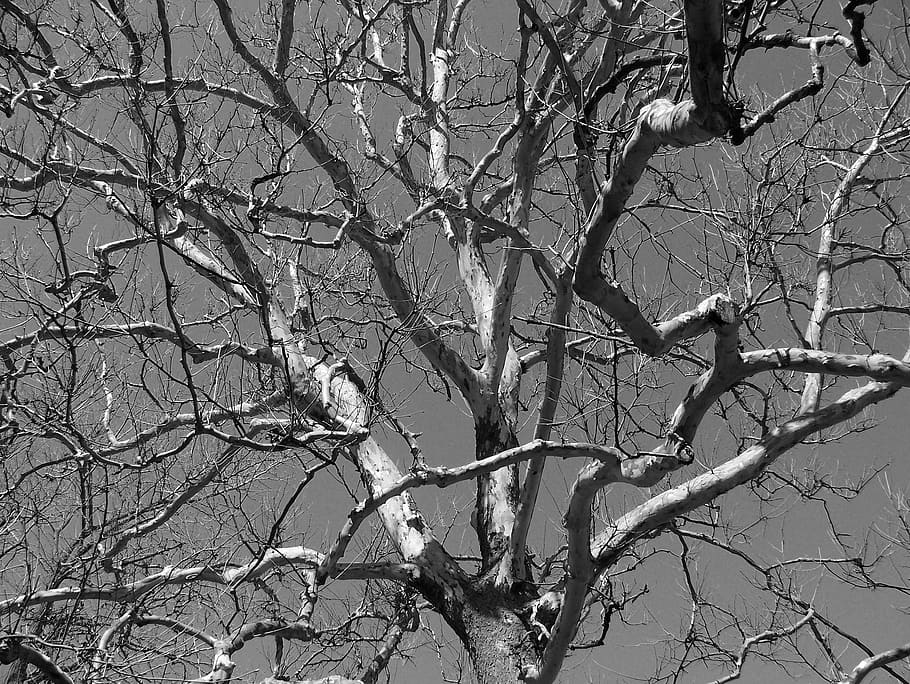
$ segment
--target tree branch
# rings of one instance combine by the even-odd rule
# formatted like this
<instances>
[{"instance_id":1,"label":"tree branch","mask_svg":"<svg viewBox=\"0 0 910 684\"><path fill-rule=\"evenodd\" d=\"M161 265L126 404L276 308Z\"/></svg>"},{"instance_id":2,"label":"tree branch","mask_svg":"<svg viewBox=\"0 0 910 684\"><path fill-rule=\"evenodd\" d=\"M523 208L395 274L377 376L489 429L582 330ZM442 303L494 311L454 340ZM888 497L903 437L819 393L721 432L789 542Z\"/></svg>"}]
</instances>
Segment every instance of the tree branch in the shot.
<instances>
[{"instance_id":1,"label":"tree branch","mask_svg":"<svg viewBox=\"0 0 910 684\"><path fill-rule=\"evenodd\" d=\"M784 453L810 435L854 417L870 406L894 395L900 388L900 384L872 382L846 393L835 402L819 410L804 414L773 429L755 445L723 464L682 484L652 498L623 516L611 525L611 529L598 535L592 544L593 554L600 569L610 567L639 539L664 526L679 516L689 512L755 477Z\"/></svg>"},{"instance_id":2,"label":"tree branch","mask_svg":"<svg viewBox=\"0 0 910 684\"><path fill-rule=\"evenodd\" d=\"M687 147L715 139L728 131L732 120L723 92L723 3L718 0L687 0L685 4L686 30L689 48L689 78L693 99L676 105L666 100L658 100L646 106L639 115L635 129L625 146L611 177L602 187L597 203L586 224L578 258L574 288L581 298L596 305L617 322L643 352L655 356L663 353L679 340L704 332L706 319L713 314L716 306L725 304L726 300L718 295L704 303L696 310L656 327L647 322L636 305L629 300L618 285L608 283L601 274L600 263L606 245L651 156L662 146Z\"/></svg>"},{"instance_id":3,"label":"tree branch","mask_svg":"<svg viewBox=\"0 0 910 684\"><path fill-rule=\"evenodd\" d=\"M0 663L9 664L22 661L37 668L51 684L75 684L74 680L43 652L24 643L21 638L11 637L0 637Z\"/></svg>"},{"instance_id":4,"label":"tree branch","mask_svg":"<svg viewBox=\"0 0 910 684\"><path fill-rule=\"evenodd\" d=\"M853 188L868 164L880 151L885 128L899 103L910 88L910 82L906 82L883 117L871 142L850 167L838 185L821 227L816 265L815 299L809 321L806 327L804 338L813 349L820 348L826 322L830 315L831 303L833 295L833 278L835 266L832 256L832 249L838 237L838 223L847 210ZM801 399L800 410L805 412L814 410L820 401L822 385L822 375L813 373L806 380Z\"/></svg>"},{"instance_id":5,"label":"tree branch","mask_svg":"<svg viewBox=\"0 0 910 684\"><path fill-rule=\"evenodd\" d=\"M744 663L749 652L756 644L772 642L791 635L807 624L811 622L814 617L814 611L810 609L805 616L793 624L777 629L770 629L746 638L741 646L734 665L734 670L726 675L713 681L711 684L724 684L737 679L741 676Z\"/></svg>"},{"instance_id":6,"label":"tree branch","mask_svg":"<svg viewBox=\"0 0 910 684\"><path fill-rule=\"evenodd\" d=\"M124 604L132 603L149 593L164 587L177 587L198 582L233 588L238 581L249 583L262 577L275 568L287 566L318 567L324 556L318 551L300 546L269 549L261 560L255 560L246 565L230 567L220 571L210 566L199 566L183 568L168 565L159 572L145 577L134 582L103 587L79 586L67 586L51 589L31 591L0 602L0 616L32 606L56 604L60 602L98 600ZM382 563L351 563L338 565L332 572L332 577L354 580L372 579L411 580L419 574L414 564Z\"/></svg>"},{"instance_id":7,"label":"tree branch","mask_svg":"<svg viewBox=\"0 0 910 684\"><path fill-rule=\"evenodd\" d=\"M838 684L860 684L873 670L884 667L890 663L910 657L910 642L908 644L884 651L860 661L847 677Z\"/></svg>"}]
</instances>

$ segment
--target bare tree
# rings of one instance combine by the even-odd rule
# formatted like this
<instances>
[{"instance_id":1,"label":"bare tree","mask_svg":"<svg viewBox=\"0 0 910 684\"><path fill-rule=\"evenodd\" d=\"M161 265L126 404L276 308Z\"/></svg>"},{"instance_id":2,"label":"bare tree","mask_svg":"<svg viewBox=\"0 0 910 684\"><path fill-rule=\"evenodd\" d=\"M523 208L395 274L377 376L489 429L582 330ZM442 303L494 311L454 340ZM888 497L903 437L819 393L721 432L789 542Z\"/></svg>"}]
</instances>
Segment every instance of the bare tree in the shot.
<instances>
[{"instance_id":1,"label":"bare tree","mask_svg":"<svg viewBox=\"0 0 910 684\"><path fill-rule=\"evenodd\" d=\"M442 678L486 682L610 680L729 682L750 671L830 682L907 681L910 520L901 410L874 431L871 409L909 385L910 231L910 16L898 0L851 0L840 9L818 0L623 0L493 3L416 0L151 3L0 0L2 271L2 496L0 657L7 681L373 682L407 676L404 661L439 657ZM858 616L856 607L876 611L874 625Z\"/></svg>"}]
</instances>

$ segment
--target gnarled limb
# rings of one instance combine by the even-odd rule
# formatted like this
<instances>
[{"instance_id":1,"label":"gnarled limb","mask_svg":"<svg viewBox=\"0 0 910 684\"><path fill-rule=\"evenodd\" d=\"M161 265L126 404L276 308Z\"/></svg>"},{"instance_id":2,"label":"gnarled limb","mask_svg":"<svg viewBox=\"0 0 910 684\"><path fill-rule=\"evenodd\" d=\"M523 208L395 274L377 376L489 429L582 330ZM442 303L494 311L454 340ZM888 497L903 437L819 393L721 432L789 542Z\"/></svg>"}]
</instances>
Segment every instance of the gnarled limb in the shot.
<instances>
[{"instance_id":1,"label":"gnarled limb","mask_svg":"<svg viewBox=\"0 0 910 684\"><path fill-rule=\"evenodd\" d=\"M742 380L765 372L786 371L811 374L820 371L844 377L865 377L902 387L910 385L910 364L885 355L853 355L793 348L760 350L738 353L735 326L726 328L719 328L715 346L715 363L689 389L674 413L663 442L651 451L638 453L634 462L639 471L640 483L656 484L668 472L692 461L691 447L702 419L718 399Z\"/></svg>"},{"instance_id":2,"label":"gnarled limb","mask_svg":"<svg viewBox=\"0 0 910 684\"><path fill-rule=\"evenodd\" d=\"M724 300L719 296L706 301L697 309L658 326L651 325L617 284L608 283L601 272L600 263L605 247L650 158L661 146L686 147L712 140L725 134L733 122L723 91L723 6L718 0L688 0L685 4L686 30L689 49L689 78L693 99L675 105L667 100L658 100L644 107L639 115L635 129L625 146L611 177L602 187L596 204L586 224L577 262L574 289L581 298L597 306L614 319L644 353L658 357L679 340L698 335L706 330L706 320Z\"/></svg>"},{"instance_id":3,"label":"gnarled limb","mask_svg":"<svg viewBox=\"0 0 910 684\"><path fill-rule=\"evenodd\" d=\"M569 539L565 591L557 618L538 670L527 674L534 682L552 682L559 671L585 603L585 597L596 574L615 563L628 547L644 536L668 524L673 520L755 476L783 453L813 433L853 417L870 405L892 396L907 382L902 375L909 370L902 361L891 374L899 379L892 382L874 382L845 394L835 403L818 411L790 421L772 431L755 446L717 468L653 498L629 512L613 524L610 531L600 533L589 547L587 541L590 537L590 506L596 492L608 483L621 482L647 487L656 482L652 455L615 462L588 465L580 474L573 489L566 520ZM858 365L847 362L840 364L846 370L860 375ZM744 363L738 363L732 367L742 374ZM705 375L703 387L710 385L710 373ZM716 391L703 390L704 394L715 395ZM871 366L863 367L864 375Z\"/></svg>"},{"instance_id":4,"label":"gnarled limb","mask_svg":"<svg viewBox=\"0 0 910 684\"><path fill-rule=\"evenodd\" d=\"M731 141L736 145L741 144L744 140L753 135L765 124L773 122L778 113L792 104L820 92L824 84L824 67L821 62L820 53L824 46L840 45L854 60L858 66L865 66L869 59L861 59L854 48L854 41L838 33L830 35L806 37L800 37L788 32L783 34L766 34L752 37L742 43L740 53L757 48L795 47L809 49L811 76L806 84L791 90L775 99L763 110L759 112L744 126L736 124L731 132Z\"/></svg>"},{"instance_id":5,"label":"gnarled limb","mask_svg":"<svg viewBox=\"0 0 910 684\"><path fill-rule=\"evenodd\" d=\"M855 60L860 66L864 66L870 62L871 56L863 32L865 21L865 14L855 8L865 5L871 6L875 4L876 0L850 0L842 7L842 13L844 17L850 25L850 32L855 48Z\"/></svg>"},{"instance_id":6,"label":"gnarled limb","mask_svg":"<svg viewBox=\"0 0 910 684\"><path fill-rule=\"evenodd\" d=\"M813 433L853 417L869 406L893 395L901 387L895 383L871 383L845 394L838 401L816 412L792 420L773 430L755 446L711 471L656 496L623 516L595 538L589 548L581 543L585 531L590 529L590 504L595 493L609 482L623 482L647 486L651 481L647 468L639 468L635 458L616 464L589 465L580 475L573 490L567 522L570 536L570 558L565 579L566 592L552 635L536 672L529 673L532 682L552 682L558 672L585 604L584 598L596 574L613 565L629 547L643 537L667 525L674 519L698 507L755 476L786 451Z\"/></svg>"}]
</instances>

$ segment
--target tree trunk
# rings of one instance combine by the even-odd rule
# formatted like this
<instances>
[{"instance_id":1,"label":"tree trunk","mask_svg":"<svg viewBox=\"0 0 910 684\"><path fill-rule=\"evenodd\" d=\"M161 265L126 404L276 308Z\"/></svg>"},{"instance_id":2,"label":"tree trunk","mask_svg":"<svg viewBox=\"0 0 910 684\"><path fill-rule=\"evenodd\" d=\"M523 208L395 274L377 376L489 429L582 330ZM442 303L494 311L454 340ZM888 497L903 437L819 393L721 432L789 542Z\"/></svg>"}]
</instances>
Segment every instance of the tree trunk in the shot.
<instances>
[{"instance_id":1,"label":"tree trunk","mask_svg":"<svg viewBox=\"0 0 910 684\"><path fill-rule=\"evenodd\" d=\"M506 551L519 498L518 470L514 465L478 479L475 526L482 560L481 575L490 570ZM475 421L475 459L480 460L518 445L517 437L497 407L490 414Z\"/></svg>"},{"instance_id":2,"label":"tree trunk","mask_svg":"<svg viewBox=\"0 0 910 684\"><path fill-rule=\"evenodd\" d=\"M517 613L518 607L494 589L486 592L471 592L467 597L458 625L452 623L464 643L473 667L478 684L505 684L522 682L526 671L535 666L539 655L536 637Z\"/></svg>"}]
</instances>

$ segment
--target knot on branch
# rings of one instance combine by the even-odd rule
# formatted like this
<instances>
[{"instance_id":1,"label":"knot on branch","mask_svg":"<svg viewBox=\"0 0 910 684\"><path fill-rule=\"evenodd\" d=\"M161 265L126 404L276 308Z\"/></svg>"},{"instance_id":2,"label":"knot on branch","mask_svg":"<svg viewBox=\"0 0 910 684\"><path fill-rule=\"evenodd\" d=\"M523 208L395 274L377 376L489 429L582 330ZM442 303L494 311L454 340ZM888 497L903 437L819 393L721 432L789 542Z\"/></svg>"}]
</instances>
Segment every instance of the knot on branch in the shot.
<instances>
[{"instance_id":1,"label":"knot on branch","mask_svg":"<svg viewBox=\"0 0 910 684\"><path fill-rule=\"evenodd\" d=\"M656 464L659 471L675 470L680 466L689 465L695 461L695 452L691 443L674 430L670 430L665 436L664 443L655 451L637 451L633 459L659 459ZM644 462L640 467L651 468L655 464Z\"/></svg>"},{"instance_id":2,"label":"knot on branch","mask_svg":"<svg viewBox=\"0 0 910 684\"><path fill-rule=\"evenodd\" d=\"M528 623L540 645L548 642L551 636L551 630L556 621L564 600L564 591L553 589L545 593L530 603L522 612L528 615Z\"/></svg>"},{"instance_id":3,"label":"knot on branch","mask_svg":"<svg viewBox=\"0 0 910 684\"><path fill-rule=\"evenodd\" d=\"M639 118L642 128L651 131L660 145L679 148L685 148L712 141L726 134L737 125L736 109L725 103L709 106L699 106L692 100L675 103L666 99L658 99L643 108Z\"/></svg>"},{"instance_id":4,"label":"knot on branch","mask_svg":"<svg viewBox=\"0 0 910 684\"><path fill-rule=\"evenodd\" d=\"M698 307L699 312L705 315L713 324L722 326L738 324L740 313L738 304L732 298L727 295L722 293L718 293L704 300Z\"/></svg>"},{"instance_id":5,"label":"knot on branch","mask_svg":"<svg viewBox=\"0 0 910 684\"><path fill-rule=\"evenodd\" d=\"M747 104L745 99L741 98L727 102L732 119L729 131L730 142L735 146L742 144L747 137L742 124L745 117L746 105Z\"/></svg>"},{"instance_id":6,"label":"knot on branch","mask_svg":"<svg viewBox=\"0 0 910 684\"><path fill-rule=\"evenodd\" d=\"M671 431L666 435L667 444L672 450L672 456L682 465L688 465L694 462L695 458L695 452L691 444L684 438L675 431Z\"/></svg>"},{"instance_id":7,"label":"knot on branch","mask_svg":"<svg viewBox=\"0 0 910 684\"><path fill-rule=\"evenodd\" d=\"M184 187L183 194L184 199L191 199L194 195L199 196L205 194L210 188L208 182L201 178L197 177L187 181Z\"/></svg>"},{"instance_id":8,"label":"knot on branch","mask_svg":"<svg viewBox=\"0 0 910 684\"><path fill-rule=\"evenodd\" d=\"M266 213L263 201L251 194L250 194L248 202L247 213L247 218L253 226L255 231L261 230L261 225L266 219Z\"/></svg>"}]
</instances>

